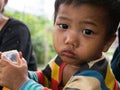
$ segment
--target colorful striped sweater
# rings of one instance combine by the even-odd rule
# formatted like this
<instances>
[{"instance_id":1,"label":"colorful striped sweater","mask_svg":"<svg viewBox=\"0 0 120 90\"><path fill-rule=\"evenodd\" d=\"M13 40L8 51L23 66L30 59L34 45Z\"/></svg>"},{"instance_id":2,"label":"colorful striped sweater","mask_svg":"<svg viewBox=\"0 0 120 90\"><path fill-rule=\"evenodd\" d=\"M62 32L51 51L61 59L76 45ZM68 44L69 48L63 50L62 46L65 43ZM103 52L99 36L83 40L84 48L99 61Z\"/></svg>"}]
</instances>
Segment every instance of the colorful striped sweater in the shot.
<instances>
[{"instance_id":1,"label":"colorful striped sweater","mask_svg":"<svg viewBox=\"0 0 120 90\"><path fill-rule=\"evenodd\" d=\"M109 64L107 60L103 57L101 59L93 61L89 63L87 63L80 67L79 71L73 75L66 85L61 87L62 76L62 72L66 64L67 63L62 62L62 61L59 56L58 56L49 62L49 63L43 70L35 72L29 71L29 76L31 79L27 81L21 86L20 90L50 90L48 89L55 90L88 90L120 90L120 86L118 82L116 80L112 72Z\"/></svg>"}]
</instances>

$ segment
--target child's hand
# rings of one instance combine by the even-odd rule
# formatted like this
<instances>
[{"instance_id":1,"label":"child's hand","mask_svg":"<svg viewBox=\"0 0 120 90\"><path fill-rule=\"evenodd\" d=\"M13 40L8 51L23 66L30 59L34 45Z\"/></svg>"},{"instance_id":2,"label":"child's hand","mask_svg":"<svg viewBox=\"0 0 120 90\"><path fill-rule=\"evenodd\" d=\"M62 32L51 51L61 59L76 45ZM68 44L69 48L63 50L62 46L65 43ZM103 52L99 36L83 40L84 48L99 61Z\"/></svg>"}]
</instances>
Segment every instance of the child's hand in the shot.
<instances>
[{"instance_id":1,"label":"child's hand","mask_svg":"<svg viewBox=\"0 0 120 90\"><path fill-rule=\"evenodd\" d=\"M17 59L15 63L13 61L9 60L6 59L8 58L3 57L5 58L1 58L2 54L1 52L0 55L0 85L3 86L7 87L13 90L19 90L20 86L27 80L29 79L28 76L28 72L27 65L26 61L22 58L22 54L20 51L18 55L17 54Z\"/></svg>"}]
</instances>

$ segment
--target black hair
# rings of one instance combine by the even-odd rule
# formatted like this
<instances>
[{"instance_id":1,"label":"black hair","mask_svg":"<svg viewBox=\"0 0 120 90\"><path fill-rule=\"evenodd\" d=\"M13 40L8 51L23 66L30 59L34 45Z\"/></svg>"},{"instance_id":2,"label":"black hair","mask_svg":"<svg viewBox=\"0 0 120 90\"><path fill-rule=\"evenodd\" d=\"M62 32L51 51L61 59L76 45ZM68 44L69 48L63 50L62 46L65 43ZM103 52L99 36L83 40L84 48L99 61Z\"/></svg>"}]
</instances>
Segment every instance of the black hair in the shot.
<instances>
[{"instance_id":1,"label":"black hair","mask_svg":"<svg viewBox=\"0 0 120 90\"><path fill-rule=\"evenodd\" d=\"M55 4L54 17L54 22L55 22L57 14L59 10L59 8L61 4L70 5L78 6L82 4L87 4L92 5L98 7L102 7L106 12L108 16L107 19L108 17L107 21L108 19L108 33L106 33L110 36L112 36L116 31L118 27L120 20L120 0L55 0Z\"/></svg>"}]
</instances>

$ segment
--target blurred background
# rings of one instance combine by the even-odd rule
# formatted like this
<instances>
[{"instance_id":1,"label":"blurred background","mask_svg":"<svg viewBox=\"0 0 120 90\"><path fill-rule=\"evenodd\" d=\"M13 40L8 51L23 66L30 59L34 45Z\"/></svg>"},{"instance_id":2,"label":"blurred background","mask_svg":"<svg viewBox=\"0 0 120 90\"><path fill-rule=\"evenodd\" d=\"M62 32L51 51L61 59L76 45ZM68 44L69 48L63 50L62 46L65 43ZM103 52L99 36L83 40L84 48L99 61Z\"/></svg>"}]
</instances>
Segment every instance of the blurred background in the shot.
<instances>
[{"instance_id":1,"label":"blurred background","mask_svg":"<svg viewBox=\"0 0 120 90\"><path fill-rule=\"evenodd\" d=\"M37 59L38 67L42 67L50 61L56 54L56 53L53 48L52 34L53 26L53 22L54 6L54 1L56 0L8 0L8 3L6 7L5 8L5 14L8 16L16 18L23 21L29 27L31 34L33 46L34 51L37 57ZM116 38L116 40L109 50L106 54L107 54L109 59L111 60L113 53L115 49L118 44L118 40Z\"/></svg>"},{"instance_id":2,"label":"blurred background","mask_svg":"<svg viewBox=\"0 0 120 90\"><path fill-rule=\"evenodd\" d=\"M44 66L44 64L45 64L54 56L55 56L56 52L55 54L52 43L52 38L53 22L53 15L54 11L53 13L54 5L54 0L49 0L51 1L47 0L8 0L8 3L5 8L5 14L8 16L16 18L23 21L26 25L27 24L30 30L33 44L33 48L36 54L37 58L38 66Z\"/></svg>"}]
</instances>

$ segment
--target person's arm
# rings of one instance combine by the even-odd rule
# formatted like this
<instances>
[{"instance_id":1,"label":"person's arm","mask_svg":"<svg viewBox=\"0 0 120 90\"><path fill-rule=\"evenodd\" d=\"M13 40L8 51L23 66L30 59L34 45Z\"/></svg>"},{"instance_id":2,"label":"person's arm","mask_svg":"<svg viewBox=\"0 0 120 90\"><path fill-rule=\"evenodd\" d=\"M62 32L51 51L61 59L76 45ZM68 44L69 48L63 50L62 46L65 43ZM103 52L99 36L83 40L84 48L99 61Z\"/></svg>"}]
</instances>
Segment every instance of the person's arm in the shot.
<instances>
[{"instance_id":1,"label":"person's arm","mask_svg":"<svg viewBox=\"0 0 120 90\"><path fill-rule=\"evenodd\" d=\"M33 49L32 45L31 36L29 29L24 23L17 20L11 19L14 21L10 21L12 22L6 27L3 29L6 29L5 35L3 36L2 45L1 43L0 48L2 52L5 51L11 50L15 49L22 52L23 56L27 62L29 67L27 68L30 70L37 70L36 58L34 54L33 56Z\"/></svg>"},{"instance_id":2,"label":"person's arm","mask_svg":"<svg viewBox=\"0 0 120 90\"><path fill-rule=\"evenodd\" d=\"M33 47L31 37L30 31L28 27L26 27L28 26L23 23L19 23L19 24L15 26L18 26L13 28L18 28L16 31L19 41L19 44L18 51L21 51L23 55L23 56L27 62L28 66L28 69L34 71L38 70L37 69L37 59L35 53L33 51Z\"/></svg>"},{"instance_id":3,"label":"person's arm","mask_svg":"<svg viewBox=\"0 0 120 90\"><path fill-rule=\"evenodd\" d=\"M5 32L3 38L2 39L2 43L0 47L1 47L1 50L2 52L5 51L16 49L19 51L22 51L23 57L27 56L28 57L26 54L28 53L25 53L26 47L30 37L29 34L30 36L29 30L26 25L21 22L13 20L12 22L11 20L11 24L9 24L4 28Z\"/></svg>"}]
</instances>

